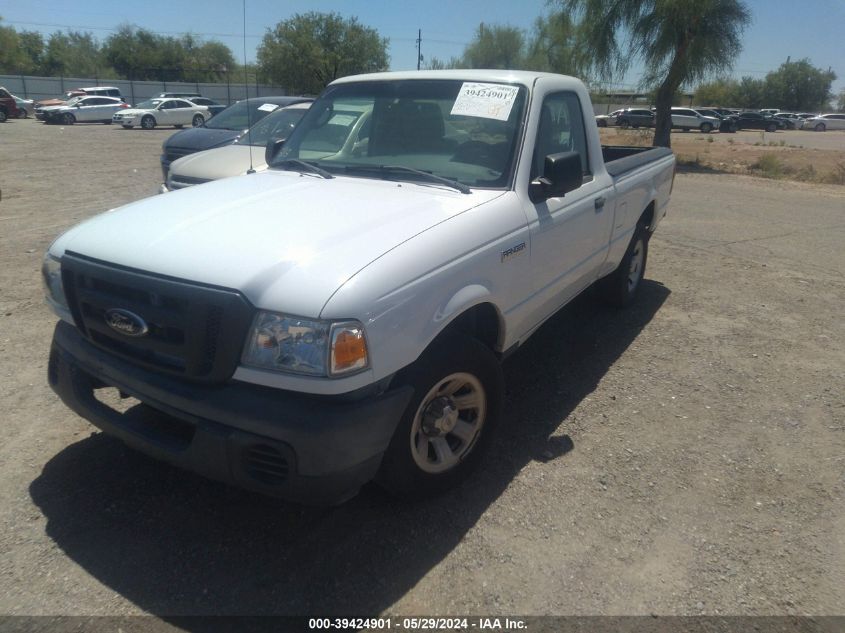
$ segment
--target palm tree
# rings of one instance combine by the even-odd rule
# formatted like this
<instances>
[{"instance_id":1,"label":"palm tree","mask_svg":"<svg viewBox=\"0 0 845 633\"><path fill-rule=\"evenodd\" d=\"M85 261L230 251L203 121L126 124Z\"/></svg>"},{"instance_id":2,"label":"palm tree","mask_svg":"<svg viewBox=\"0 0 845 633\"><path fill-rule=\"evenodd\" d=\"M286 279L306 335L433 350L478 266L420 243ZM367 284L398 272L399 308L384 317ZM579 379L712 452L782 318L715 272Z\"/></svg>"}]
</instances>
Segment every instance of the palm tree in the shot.
<instances>
[{"instance_id":1,"label":"palm tree","mask_svg":"<svg viewBox=\"0 0 845 633\"><path fill-rule=\"evenodd\" d=\"M609 78L614 71L623 73L633 60L640 59L645 69L642 84L657 87L654 146L670 147L671 115L672 98L681 85L696 82L706 77L729 69L741 50L740 34L750 22L750 12L743 0L558 0L563 8L580 16L585 43L593 57L593 65L602 77Z\"/></svg>"}]
</instances>

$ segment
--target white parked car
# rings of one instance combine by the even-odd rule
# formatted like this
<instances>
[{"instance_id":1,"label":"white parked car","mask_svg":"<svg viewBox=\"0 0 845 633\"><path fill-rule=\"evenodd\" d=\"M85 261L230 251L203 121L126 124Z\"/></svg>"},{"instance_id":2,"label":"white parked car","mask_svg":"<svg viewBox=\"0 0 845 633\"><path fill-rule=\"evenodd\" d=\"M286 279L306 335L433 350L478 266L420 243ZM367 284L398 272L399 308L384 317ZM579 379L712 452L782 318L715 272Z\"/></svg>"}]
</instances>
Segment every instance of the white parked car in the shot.
<instances>
[{"instance_id":1,"label":"white parked car","mask_svg":"<svg viewBox=\"0 0 845 633\"><path fill-rule=\"evenodd\" d=\"M692 129L697 129L704 133L708 133L714 130L718 130L721 124L721 120L717 118L709 116L705 116L696 110L690 108L676 107L671 108L672 128L679 128L688 131Z\"/></svg>"},{"instance_id":2,"label":"white parked car","mask_svg":"<svg viewBox=\"0 0 845 633\"><path fill-rule=\"evenodd\" d=\"M77 122L110 124L115 113L129 108L129 106L119 98L102 96L79 96L71 99L65 105L49 106L37 109L38 117L46 123L59 123L65 125L72 125Z\"/></svg>"},{"instance_id":3,"label":"white parked car","mask_svg":"<svg viewBox=\"0 0 845 633\"><path fill-rule=\"evenodd\" d=\"M621 109L610 113L606 115L596 115L595 120L598 127L606 127L616 125L617 117L625 110Z\"/></svg>"},{"instance_id":4,"label":"white parked car","mask_svg":"<svg viewBox=\"0 0 845 633\"><path fill-rule=\"evenodd\" d=\"M265 149L268 141L285 139L310 107L311 102L302 102L276 110L262 119L236 140L234 144L189 154L171 163L168 171L167 182L161 186L161 193L223 178L245 174L250 168L256 172L266 170Z\"/></svg>"},{"instance_id":5,"label":"white parked car","mask_svg":"<svg viewBox=\"0 0 845 633\"><path fill-rule=\"evenodd\" d=\"M818 131L835 130L845 130L845 114L822 114L804 120L803 125L801 129Z\"/></svg>"},{"instance_id":6,"label":"white parked car","mask_svg":"<svg viewBox=\"0 0 845 633\"><path fill-rule=\"evenodd\" d=\"M197 105L185 99L160 99L156 98L145 101L132 108L116 113L112 119L115 124L119 124L128 129L137 126L147 129L152 129L158 126L172 126L180 128L186 125L200 126L211 116L208 107Z\"/></svg>"}]
</instances>

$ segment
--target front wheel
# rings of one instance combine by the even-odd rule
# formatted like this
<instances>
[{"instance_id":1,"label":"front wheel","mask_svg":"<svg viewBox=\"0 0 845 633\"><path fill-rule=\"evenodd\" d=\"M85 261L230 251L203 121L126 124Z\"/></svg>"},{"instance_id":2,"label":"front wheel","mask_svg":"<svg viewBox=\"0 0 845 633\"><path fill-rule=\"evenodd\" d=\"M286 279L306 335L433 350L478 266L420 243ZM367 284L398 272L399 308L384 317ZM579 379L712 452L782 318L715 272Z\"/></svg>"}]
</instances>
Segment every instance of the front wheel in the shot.
<instances>
[{"instance_id":1,"label":"front wheel","mask_svg":"<svg viewBox=\"0 0 845 633\"><path fill-rule=\"evenodd\" d=\"M496 425L502 404L503 380L500 364L491 350L472 337L454 335L434 344L420 358L397 377L400 382L414 387L414 394L393 435L376 478L377 483L392 494L406 498L423 498L456 486L471 472L489 443L491 432Z\"/></svg>"},{"instance_id":2,"label":"front wheel","mask_svg":"<svg viewBox=\"0 0 845 633\"><path fill-rule=\"evenodd\" d=\"M192 122L193 127L198 127L202 126L204 122L204 118L199 114L195 115L194 116Z\"/></svg>"},{"instance_id":3,"label":"front wheel","mask_svg":"<svg viewBox=\"0 0 845 633\"><path fill-rule=\"evenodd\" d=\"M142 118L141 122L141 126L143 129L150 130L156 126L156 121L151 115L147 115Z\"/></svg>"},{"instance_id":4,"label":"front wheel","mask_svg":"<svg viewBox=\"0 0 845 633\"><path fill-rule=\"evenodd\" d=\"M645 226L638 224L631 241L622 260L616 270L598 283L603 299L616 307L625 307L631 304L635 300L643 278L647 260L649 232Z\"/></svg>"},{"instance_id":5,"label":"front wheel","mask_svg":"<svg viewBox=\"0 0 845 633\"><path fill-rule=\"evenodd\" d=\"M819 132L823 132L827 129L824 123L818 123L814 128L815 131Z\"/></svg>"},{"instance_id":6,"label":"front wheel","mask_svg":"<svg viewBox=\"0 0 845 633\"><path fill-rule=\"evenodd\" d=\"M5 122L7 119L7 114L5 110L1 109L0 110L0 123Z\"/></svg>"},{"instance_id":7,"label":"front wheel","mask_svg":"<svg viewBox=\"0 0 845 633\"><path fill-rule=\"evenodd\" d=\"M27 118L28 114L26 110L22 108L19 108L17 112L17 118L22 119Z\"/></svg>"},{"instance_id":8,"label":"front wheel","mask_svg":"<svg viewBox=\"0 0 845 633\"><path fill-rule=\"evenodd\" d=\"M773 124L768 124L766 127L766 131L771 133L777 131L778 128L777 125L772 123Z\"/></svg>"},{"instance_id":9,"label":"front wheel","mask_svg":"<svg viewBox=\"0 0 845 633\"><path fill-rule=\"evenodd\" d=\"M61 118L62 123L69 126L74 124L75 122L75 117L70 113L66 113L62 115L62 120Z\"/></svg>"},{"instance_id":10,"label":"front wheel","mask_svg":"<svg viewBox=\"0 0 845 633\"><path fill-rule=\"evenodd\" d=\"M623 129L628 129L630 125L629 121L627 120L621 120L623 121L619 122L619 126Z\"/></svg>"}]
</instances>

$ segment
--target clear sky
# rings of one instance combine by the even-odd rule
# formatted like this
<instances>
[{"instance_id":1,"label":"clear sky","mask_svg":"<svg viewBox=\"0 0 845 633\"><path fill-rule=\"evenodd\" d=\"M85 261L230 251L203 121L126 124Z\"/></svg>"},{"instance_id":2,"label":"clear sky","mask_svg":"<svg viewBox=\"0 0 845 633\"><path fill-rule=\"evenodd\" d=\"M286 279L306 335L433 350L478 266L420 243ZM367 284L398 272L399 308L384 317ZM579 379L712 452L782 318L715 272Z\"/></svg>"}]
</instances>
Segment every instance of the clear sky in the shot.
<instances>
[{"instance_id":1,"label":"clear sky","mask_svg":"<svg viewBox=\"0 0 845 633\"><path fill-rule=\"evenodd\" d=\"M417 30L422 29L422 53L427 60L433 56L445 59L460 55L481 21L490 24L505 24L530 30L535 18L549 11L546 0L346 0L246 0L246 29L242 0L144 0L140 2L89 0L50 3L0 0L0 14L4 23L20 30L38 30L46 35L59 29L88 31L103 40L120 24L132 24L158 33L177 35L187 32L225 42L239 59L255 60L255 51L267 29L295 14L309 11L336 12L346 16L354 16L390 40L389 50L391 70L415 69ZM746 0L752 12L754 22L744 33L744 49L734 65L731 74L737 77L747 75L761 78L791 56L792 60L808 57L816 67L832 68L838 77L833 87L836 94L845 87L845 0ZM635 68L617 84L637 84L639 71Z\"/></svg>"}]
</instances>

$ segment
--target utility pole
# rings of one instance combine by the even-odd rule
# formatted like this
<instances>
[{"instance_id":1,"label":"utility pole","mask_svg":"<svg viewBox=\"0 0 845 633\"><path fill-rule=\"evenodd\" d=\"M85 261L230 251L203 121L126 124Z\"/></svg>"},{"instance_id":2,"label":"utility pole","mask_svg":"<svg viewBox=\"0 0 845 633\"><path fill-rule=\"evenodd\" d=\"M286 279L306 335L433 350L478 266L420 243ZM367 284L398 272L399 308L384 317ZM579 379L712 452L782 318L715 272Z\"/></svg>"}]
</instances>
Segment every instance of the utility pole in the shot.
<instances>
[{"instance_id":1,"label":"utility pole","mask_svg":"<svg viewBox=\"0 0 845 633\"><path fill-rule=\"evenodd\" d=\"M419 71L421 67L421 62L423 58L421 51L421 44L422 40L421 35L421 28L418 31L418 37L416 41L417 47L417 70Z\"/></svg>"}]
</instances>

